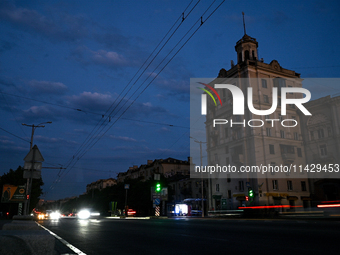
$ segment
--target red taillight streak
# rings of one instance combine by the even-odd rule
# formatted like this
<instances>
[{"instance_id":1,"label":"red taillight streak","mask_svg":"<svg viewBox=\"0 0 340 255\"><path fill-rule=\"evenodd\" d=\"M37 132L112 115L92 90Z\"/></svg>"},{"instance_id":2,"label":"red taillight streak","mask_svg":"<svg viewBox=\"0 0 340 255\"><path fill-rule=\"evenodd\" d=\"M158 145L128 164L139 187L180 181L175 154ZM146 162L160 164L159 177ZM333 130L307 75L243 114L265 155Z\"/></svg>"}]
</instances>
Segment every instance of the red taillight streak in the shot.
<instances>
[{"instance_id":1,"label":"red taillight streak","mask_svg":"<svg viewBox=\"0 0 340 255\"><path fill-rule=\"evenodd\" d=\"M257 206L243 207L239 207L239 209L263 209L278 208L292 208L301 207L303 206L298 206L282 205L278 205L274 206Z\"/></svg>"}]
</instances>

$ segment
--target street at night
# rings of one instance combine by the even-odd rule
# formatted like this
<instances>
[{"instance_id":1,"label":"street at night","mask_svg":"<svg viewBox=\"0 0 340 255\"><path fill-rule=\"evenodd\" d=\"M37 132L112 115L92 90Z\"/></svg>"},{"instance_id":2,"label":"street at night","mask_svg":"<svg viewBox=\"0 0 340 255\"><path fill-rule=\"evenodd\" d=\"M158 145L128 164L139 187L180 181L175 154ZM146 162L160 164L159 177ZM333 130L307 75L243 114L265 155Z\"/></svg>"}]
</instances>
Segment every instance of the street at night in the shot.
<instances>
[{"instance_id":1,"label":"street at night","mask_svg":"<svg viewBox=\"0 0 340 255\"><path fill-rule=\"evenodd\" d=\"M337 240L340 233L340 221L289 220L269 220L221 219L181 218L140 220L136 219L119 219L102 218L89 220L69 219L61 219L57 221L40 221L41 224L86 254L248 254L339 254L339 249Z\"/></svg>"}]
</instances>

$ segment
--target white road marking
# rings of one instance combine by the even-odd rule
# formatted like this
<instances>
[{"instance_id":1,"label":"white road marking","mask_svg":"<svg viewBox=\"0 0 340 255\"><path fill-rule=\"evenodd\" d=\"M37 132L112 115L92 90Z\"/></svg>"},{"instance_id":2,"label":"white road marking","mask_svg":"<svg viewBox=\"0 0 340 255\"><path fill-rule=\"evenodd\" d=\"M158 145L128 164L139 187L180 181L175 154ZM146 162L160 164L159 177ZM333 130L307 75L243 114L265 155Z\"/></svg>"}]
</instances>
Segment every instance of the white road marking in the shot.
<instances>
[{"instance_id":1,"label":"white road marking","mask_svg":"<svg viewBox=\"0 0 340 255\"><path fill-rule=\"evenodd\" d=\"M86 254L74 246L69 243L65 240L57 235L53 232L36 222L39 226L46 230L52 235L59 240L66 246L76 253L77 254L82 255L86 255Z\"/></svg>"}]
</instances>

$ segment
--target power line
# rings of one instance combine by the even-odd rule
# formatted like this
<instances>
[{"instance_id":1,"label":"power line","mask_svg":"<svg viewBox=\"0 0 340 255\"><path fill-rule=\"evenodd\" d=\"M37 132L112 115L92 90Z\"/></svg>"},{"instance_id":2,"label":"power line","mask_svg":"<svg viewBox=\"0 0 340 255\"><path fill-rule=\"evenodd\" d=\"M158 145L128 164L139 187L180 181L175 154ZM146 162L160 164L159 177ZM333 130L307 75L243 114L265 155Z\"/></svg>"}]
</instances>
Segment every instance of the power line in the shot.
<instances>
[{"instance_id":1,"label":"power line","mask_svg":"<svg viewBox=\"0 0 340 255\"><path fill-rule=\"evenodd\" d=\"M46 104L52 105L68 109L89 114L91 114L104 117L109 117L109 115L99 113L85 110L83 110L79 108L75 108L62 105L54 103L44 101L26 97L9 93L3 92L0 91L0 93L8 95L25 99L39 102ZM167 123L155 122L135 119L129 118L122 118L120 119L126 120L144 123L154 124L158 125L162 125L174 127L184 128L188 128L189 130L189 127L181 126ZM110 116L112 117L110 118L116 118L114 117Z\"/></svg>"},{"instance_id":2,"label":"power line","mask_svg":"<svg viewBox=\"0 0 340 255\"><path fill-rule=\"evenodd\" d=\"M208 7L200 18L194 24L173 48L155 69L156 70L163 62L181 42L197 24L199 22L201 23L198 27L180 47L168 61L145 87L120 115L101 135L95 138L94 134L90 139L97 139L91 144L87 146L88 142L84 143L83 144L67 165L68 169L61 174L62 175L59 180L66 176L68 173L83 156L103 137L108 131L126 112L140 96L151 84L159 75L164 69L182 49L187 43L196 33L201 27L213 14L224 2L226 0L223 0L210 14L203 22L203 15L208 11L215 1ZM150 74L147 79L141 84L129 98L128 100L132 98L136 92L137 92L150 76ZM124 106L128 101L126 101L122 107L116 112L115 117L118 113ZM121 102L125 97L124 97L119 101ZM117 108L118 104L115 108L111 113ZM75 159L75 161L72 165L72 163ZM101 126L104 124L102 122Z\"/></svg>"},{"instance_id":3,"label":"power line","mask_svg":"<svg viewBox=\"0 0 340 255\"><path fill-rule=\"evenodd\" d=\"M0 129L13 136L17 138L30 143L30 141L29 141L14 134L0 127Z\"/></svg>"},{"instance_id":4,"label":"power line","mask_svg":"<svg viewBox=\"0 0 340 255\"><path fill-rule=\"evenodd\" d=\"M169 41L178 29L182 24L183 22L190 14L200 1L197 2L191 9L188 14L184 18L184 14L193 1L191 1L169 30L145 61L133 77L128 83L123 90L116 99L111 105L105 114L107 114L116 102L120 96L121 98L117 105L112 109L108 117L104 120L100 120L87 137L82 144L78 149L74 155L73 158L80 154L83 149L84 148L95 139L95 133L101 133L105 127L108 123L104 124L107 119L111 120L111 115L121 103L126 96L141 77ZM123 93L127 88L143 67L151 57L156 50L161 44L165 39L177 23L182 17L181 22L165 42L163 45L138 77L125 94L121 97ZM72 162L72 158L70 162L68 165ZM127 103L125 102L123 106Z\"/></svg>"},{"instance_id":5,"label":"power line","mask_svg":"<svg viewBox=\"0 0 340 255\"><path fill-rule=\"evenodd\" d=\"M151 84L159 75L180 51L201 27L204 23L205 21L209 19L214 12L221 6L224 1L217 7L215 9L206 19L204 22L202 16L208 11L215 1L205 10L203 14L194 24L187 32L171 50L167 55L153 71L154 72L172 52L198 23L200 22L200 24L198 27L180 47L177 51L160 70L139 94L127 107L116 120L116 121L111 124L111 125L98 139L91 144L87 150L82 153L79 157L79 159L85 155L109 130L125 113L133 104L140 96ZM150 74L133 94L128 99L129 101L132 97L141 87L147 80L150 76ZM118 111L115 115L116 116L119 111L123 108L127 101L125 103Z\"/></svg>"}]
</instances>

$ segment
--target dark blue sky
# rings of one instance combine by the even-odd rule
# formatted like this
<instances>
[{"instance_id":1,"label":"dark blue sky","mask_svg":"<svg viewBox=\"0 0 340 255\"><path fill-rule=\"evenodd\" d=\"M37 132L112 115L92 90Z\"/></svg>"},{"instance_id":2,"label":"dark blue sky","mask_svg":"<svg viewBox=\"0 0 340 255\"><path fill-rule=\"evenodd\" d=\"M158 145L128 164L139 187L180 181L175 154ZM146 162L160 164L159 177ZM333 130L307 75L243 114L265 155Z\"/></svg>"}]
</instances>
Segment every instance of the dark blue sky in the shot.
<instances>
[{"instance_id":1,"label":"dark blue sky","mask_svg":"<svg viewBox=\"0 0 340 255\"><path fill-rule=\"evenodd\" d=\"M23 164L23 159L28 152L31 129L20 124L37 124L48 121L54 122L36 130L34 140L45 159L43 166L48 167L63 165L67 170L43 169L45 199L56 199L82 194L87 184L102 178L116 177L116 173L126 171L129 166L145 164L148 159L172 157L185 160L189 155L189 104L190 78L216 77L221 68L230 69L230 60L236 61L235 43L243 36L242 11L245 12L247 34L256 38L259 43L259 57L269 64L274 58L285 68L301 73L301 77L339 77L339 44L340 6L337 1L238 1L226 1L209 17L212 12L222 1L200 1L187 18L181 23L181 13L189 6L183 15L187 16L198 1L43 1L0 1L0 8L0 93L1 110L0 135L0 175ZM142 75L138 70L174 24L174 29L181 25L157 56L158 48L151 58L156 57ZM340 92L340 86L326 87L318 84L310 89L314 98L329 94L333 95ZM205 22L174 58L164 67L189 37L199 27L201 15ZM120 95L126 86L130 89L122 101ZM182 41L174 47L196 22L199 21ZM212 2L211 8L203 15Z\"/></svg>"}]
</instances>

